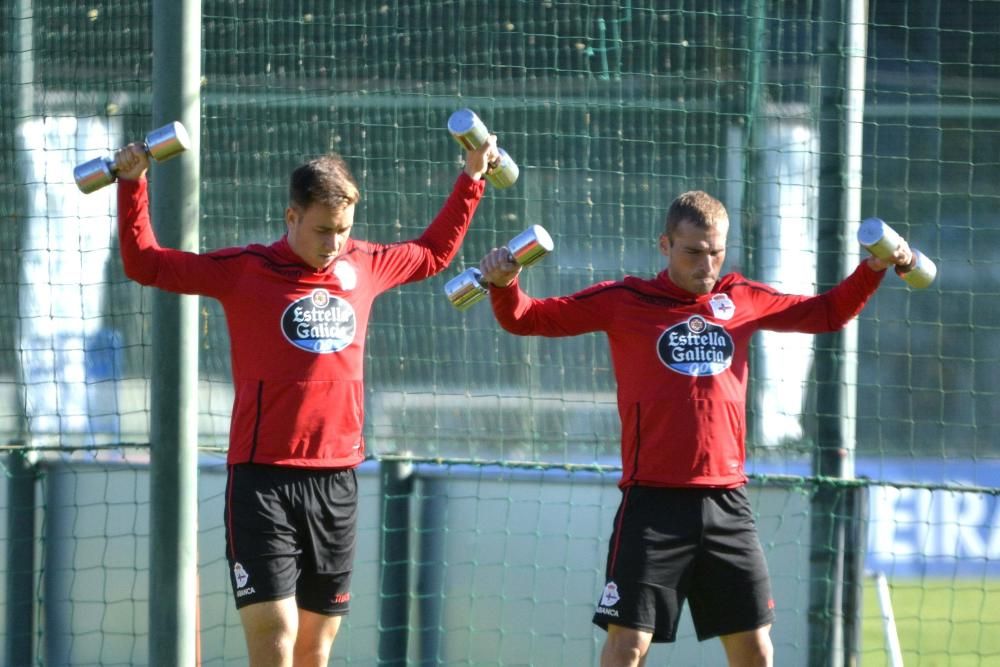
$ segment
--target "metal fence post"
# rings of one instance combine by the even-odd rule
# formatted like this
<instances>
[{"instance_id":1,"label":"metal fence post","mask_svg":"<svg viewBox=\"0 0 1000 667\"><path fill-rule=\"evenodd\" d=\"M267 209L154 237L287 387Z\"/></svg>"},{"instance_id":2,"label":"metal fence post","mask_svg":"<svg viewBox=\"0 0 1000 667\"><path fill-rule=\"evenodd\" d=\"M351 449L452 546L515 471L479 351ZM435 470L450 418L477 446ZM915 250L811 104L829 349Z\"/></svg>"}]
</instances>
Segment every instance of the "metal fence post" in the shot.
<instances>
[{"instance_id":1,"label":"metal fence post","mask_svg":"<svg viewBox=\"0 0 1000 667\"><path fill-rule=\"evenodd\" d=\"M8 478L7 511L6 633L5 664L14 667L34 664L34 647L35 613L34 598L36 581L35 562L35 545L38 538L35 526L37 499L35 467L28 461L27 452L20 450L7 456Z\"/></svg>"},{"instance_id":2,"label":"metal fence post","mask_svg":"<svg viewBox=\"0 0 1000 667\"><path fill-rule=\"evenodd\" d=\"M198 393L197 298L175 295L157 290L153 297L153 370L151 379L150 552L150 663L155 667L189 667L197 662L197 481ZM199 0L158 0L153 3L153 80L152 127L180 120L193 140L192 149L166 164L153 166L155 178L151 195L152 217L160 242L166 247L195 252L199 251L200 179L199 161L201 66L201 5Z\"/></svg>"},{"instance_id":3,"label":"metal fence post","mask_svg":"<svg viewBox=\"0 0 1000 667\"><path fill-rule=\"evenodd\" d=\"M406 667L409 632L410 544L411 502L414 484L412 463L403 461L381 461L380 466L382 509L381 534L381 568L379 618L378 664L382 667Z\"/></svg>"},{"instance_id":4,"label":"metal fence post","mask_svg":"<svg viewBox=\"0 0 1000 667\"><path fill-rule=\"evenodd\" d=\"M864 62L867 15L867 0L827 0L818 6L819 20L818 88L816 114L819 123L820 153L817 288L828 290L854 269L859 257L858 244L849 238L848 228L860 218L862 131L864 100ZM812 500L809 667L839 667L845 663L843 609L846 528L844 488L821 482ZM815 358L817 421L817 441L813 458L813 474L822 478L853 479L856 438L857 379L857 321L839 332L818 337Z\"/></svg>"},{"instance_id":5,"label":"metal fence post","mask_svg":"<svg viewBox=\"0 0 1000 667\"><path fill-rule=\"evenodd\" d=\"M419 665L429 667L439 664L442 636L441 624L443 615L444 585L444 564L445 554L444 535L446 523L447 500L445 480L435 476L423 476L421 481L417 576L417 594L419 610Z\"/></svg>"}]
</instances>

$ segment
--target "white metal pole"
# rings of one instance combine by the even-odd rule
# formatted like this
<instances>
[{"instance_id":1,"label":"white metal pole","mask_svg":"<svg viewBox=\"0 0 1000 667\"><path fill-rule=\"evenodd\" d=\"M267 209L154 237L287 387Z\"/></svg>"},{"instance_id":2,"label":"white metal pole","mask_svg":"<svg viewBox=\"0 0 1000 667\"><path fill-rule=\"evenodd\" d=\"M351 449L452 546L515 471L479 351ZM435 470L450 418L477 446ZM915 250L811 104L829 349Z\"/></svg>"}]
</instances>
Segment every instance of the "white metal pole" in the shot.
<instances>
[{"instance_id":1,"label":"white metal pole","mask_svg":"<svg viewBox=\"0 0 1000 667\"><path fill-rule=\"evenodd\" d=\"M885 642L890 667L903 667L902 654L895 622L890 592L887 580L883 572L876 572L874 576L879 606L882 618Z\"/></svg>"}]
</instances>

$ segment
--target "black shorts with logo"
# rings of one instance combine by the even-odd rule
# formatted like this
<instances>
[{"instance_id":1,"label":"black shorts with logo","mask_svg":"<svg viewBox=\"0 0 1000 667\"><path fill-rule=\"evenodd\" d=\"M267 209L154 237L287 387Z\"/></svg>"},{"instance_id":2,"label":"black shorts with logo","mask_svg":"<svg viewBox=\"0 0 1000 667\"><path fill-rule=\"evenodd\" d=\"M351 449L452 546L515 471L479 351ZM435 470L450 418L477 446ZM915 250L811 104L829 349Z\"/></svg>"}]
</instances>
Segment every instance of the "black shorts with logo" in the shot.
<instances>
[{"instance_id":1,"label":"black shorts with logo","mask_svg":"<svg viewBox=\"0 0 1000 667\"><path fill-rule=\"evenodd\" d=\"M225 517L227 557L237 609L258 602L274 601L294 596L299 608L325 615L344 615L349 611L350 585L356 539L357 505L357 485L355 469L318 469L245 463L230 466L227 481Z\"/></svg>"},{"instance_id":2,"label":"black shorts with logo","mask_svg":"<svg viewBox=\"0 0 1000 667\"><path fill-rule=\"evenodd\" d=\"M766 562L745 488L727 489L662 488L636 486L624 488L609 547L605 585L592 622L606 630L609 624L651 632L654 642L674 642L682 606L688 600L698 640L760 628L774 621L774 606Z\"/></svg>"}]
</instances>

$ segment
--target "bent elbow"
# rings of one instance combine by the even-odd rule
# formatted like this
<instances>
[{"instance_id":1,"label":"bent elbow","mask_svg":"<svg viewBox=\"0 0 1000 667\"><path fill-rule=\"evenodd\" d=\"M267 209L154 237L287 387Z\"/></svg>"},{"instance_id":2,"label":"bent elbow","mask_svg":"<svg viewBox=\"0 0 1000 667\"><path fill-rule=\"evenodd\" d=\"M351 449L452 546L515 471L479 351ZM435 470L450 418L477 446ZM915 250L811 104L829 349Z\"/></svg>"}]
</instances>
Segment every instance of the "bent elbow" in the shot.
<instances>
[{"instance_id":1,"label":"bent elbow","mask_svg":"<svg viewBox=\"0 0 1000 667\"><path fill-rule=\"evenodd\" d=\"M437 256L433 257L429 268L431 275L435 275L447 269L451 265L453 257L449 256L445 257L440 257Z\"/></svg>"},{"instance_id":2,"label":"bent elbow","mask_svg":"<svg viewBox=\"0 0 1000 667\"><path fill-rule=\"evenodd\" d=\"M523 320L512 320L504 321L499 321L501 328L502 328L509 333L520 336L526 336L531 334L530 328L526 326Z\"/></svg>"},{"instance_id":3,"label":"bent elbow","mask_svg":"<svg viewBox=\"0 0 1000 667\"><path fill-rule=\"evenodd\" d=\"M844 329L854 320L859 316L860 311L855 312L843 313L836 314L828 320L829 330L831 332L838 332Z\"/></svg>"},{"instance_id":4,"label":"bent elbow","mask_svg":"<svg viewBox=\"0 0 1000 667\"><path fill-rule=\"evenodd\" d=\"M155 279L155 275L147 270L143 270L139 265L127 263L123 266L125 276L131 280L142 285L147 286L152 285Z\"/></svg>"}]
</instances>

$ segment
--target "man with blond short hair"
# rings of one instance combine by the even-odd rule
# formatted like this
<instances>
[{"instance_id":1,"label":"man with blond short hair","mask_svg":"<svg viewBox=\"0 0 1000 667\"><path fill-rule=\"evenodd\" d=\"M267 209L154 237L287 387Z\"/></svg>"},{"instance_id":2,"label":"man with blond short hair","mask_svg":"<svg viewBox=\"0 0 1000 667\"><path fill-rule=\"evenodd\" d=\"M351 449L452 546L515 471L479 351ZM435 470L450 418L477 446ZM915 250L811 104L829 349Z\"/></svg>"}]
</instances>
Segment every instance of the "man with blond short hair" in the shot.
<instances>
[{"instance_id":1,"label":"man with blond short hair","mask_svg":"<svg viewBox=\"0 0 1000 667\"><path fill-rule=\"evenodd\" d=\"M255 244L200 254L160 248L150 225L146 180L148 159L140 143L130 145L116 153L120 245L126 275L137 282L173 292L208 296L221 301L229 331L235 395L231 425L225 510L226 543L232 589L244 630L251 667L318 667L327 665L342 618L349 612L358 507L355 468L366 458L362 431L364 408L363 365L367 326L374 298L392 287L430 277L446 268L457 252L484 191L483 174L500 158L493 135L476 150L467 152L464 169L440 212L419 238L385 245L352 238L359 189L344 159L332 153L304 162L291 176L282 239L268 245Z\"/></svg>"}]
</instances>

